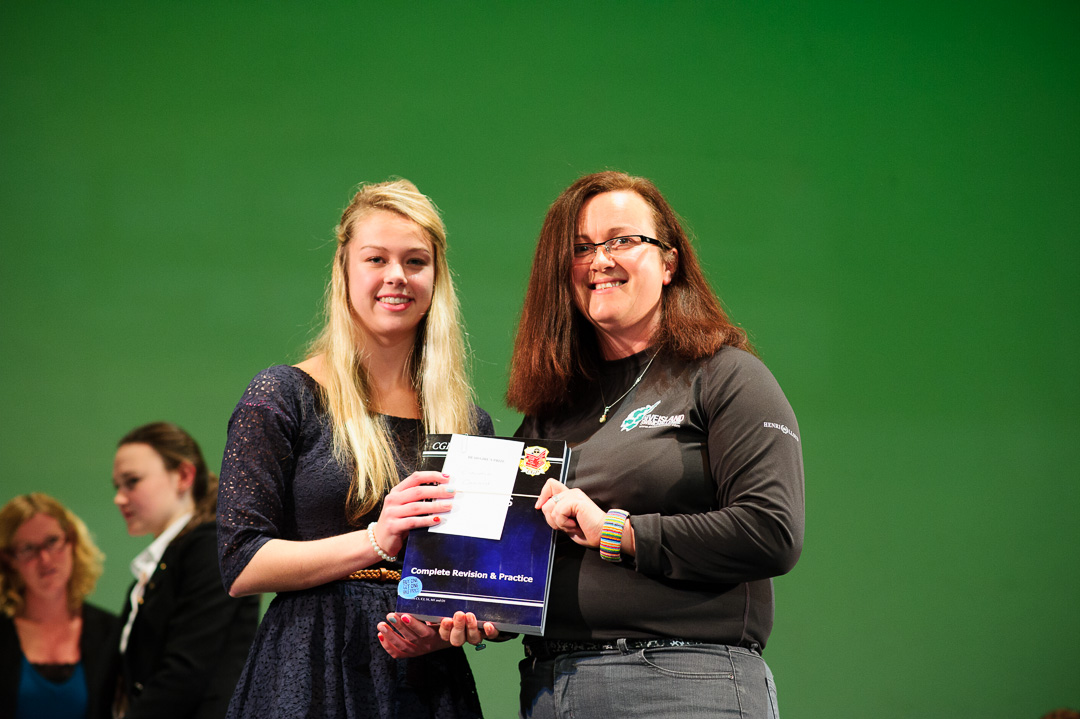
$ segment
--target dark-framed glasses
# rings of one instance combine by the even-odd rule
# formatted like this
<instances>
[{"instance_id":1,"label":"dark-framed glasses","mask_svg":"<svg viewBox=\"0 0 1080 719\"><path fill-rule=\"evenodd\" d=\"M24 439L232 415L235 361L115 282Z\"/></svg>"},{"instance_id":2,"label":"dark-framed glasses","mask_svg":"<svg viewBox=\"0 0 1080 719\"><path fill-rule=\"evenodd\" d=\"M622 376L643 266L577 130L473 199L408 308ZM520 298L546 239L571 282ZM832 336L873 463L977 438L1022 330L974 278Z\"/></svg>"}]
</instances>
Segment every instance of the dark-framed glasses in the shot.
<instances>
[{"instance_id":1,"label":"dark-framed glasses","mask_svg":"<svg viewBox=\"0 0 1080 719\"><path fill-rule=\"evenodd\" d=\"M626 235L612 238L604 242L596 243L575 243L572 247L572 257L575 264L591 263L598 249L602 246L607 254L614 257L630 251L644 243L652 244L662 249L666 247L664 243L656 239L642 235Z\"/></svg>"},{"instance_id":2,"label":"dark-framed glasses","mask_svg":"<svg viewBox=\"0 0 1080 719\"><path fill-rule=\"evenodd\" d=\"M42 551L50 555L58 554L68 543L68 537L61 535L53 535L46 538L41 543L27 543L7 549L7 553L10 557L19 562L26 562L39 556Z\"/></svg>"}]
</instances>

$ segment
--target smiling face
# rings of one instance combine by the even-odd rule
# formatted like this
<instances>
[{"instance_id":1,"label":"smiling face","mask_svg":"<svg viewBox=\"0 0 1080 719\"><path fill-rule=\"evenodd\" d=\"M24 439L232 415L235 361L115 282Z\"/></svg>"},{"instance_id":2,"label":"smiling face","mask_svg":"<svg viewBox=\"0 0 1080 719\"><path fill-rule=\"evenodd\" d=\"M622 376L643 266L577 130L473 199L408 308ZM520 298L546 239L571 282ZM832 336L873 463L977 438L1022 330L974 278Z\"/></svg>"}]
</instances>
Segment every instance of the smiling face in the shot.
<instances>
[{"instance_id":1,"label":"smiling face","mask_svg":"<svg viewBox=\"0 0 1080 719\"><path fill-rule=\"evenodd\" d=\"M576 307L596 328L604 358L614 359L631 355L647 348L660 319L662 289L671 279L675 263L674 249L669 262L660 247L644 243L637 248L620 253L615 259L601 247L589 263L572 265L572 283ZM583 205L579 218L576 242L597 243L625 235L644 235L655 239L656 231L652 208L634 191L615 191L595 195Z\"/></svg>"},{"instance_id":2,"label":"smiling face","mask_svg":"<svg viewBox=\"0 0 1080 719\"><path fill-rule=\"evenodd\" d=\"M113 485L116 490L114 501L124 518L130 536L151 534L156 538L176 519L195 508L192 493L194 468L183 464L175 470L168 470L163 459L150 445L142 443L129 443L120 446L115 454L113 473Z\"/></svg>"},{"instance_id":3,"label":"smiling face","mask_svg":"<svg viewBox=\"0 0 1080 719\"><path fill-rule=\"evenodd\" d=\"M25 585L25 594L28 599L64 596L73 571L73 546L57 519L48 515L39 513L24 522L12 535L11 550L28 547L40 549L25 560L14 559L8 560ZM39 548L52 543L52 550Z\"/></svg>"},{"instance_id":4,"label":"smiling face","mask_svg":"<svg viewBox=\"0 0 1080 719\"><path fill-rule=\"evenodd\" d=\"M349 300L354 317L369 338L383 345L414 342L418 325L426 314L431 304L434 285L435 270L432 246L424 231L418 224L395 212L379 210L366 214L356 221L347 249L348 287Z\"/></svg>"}]
</instances>

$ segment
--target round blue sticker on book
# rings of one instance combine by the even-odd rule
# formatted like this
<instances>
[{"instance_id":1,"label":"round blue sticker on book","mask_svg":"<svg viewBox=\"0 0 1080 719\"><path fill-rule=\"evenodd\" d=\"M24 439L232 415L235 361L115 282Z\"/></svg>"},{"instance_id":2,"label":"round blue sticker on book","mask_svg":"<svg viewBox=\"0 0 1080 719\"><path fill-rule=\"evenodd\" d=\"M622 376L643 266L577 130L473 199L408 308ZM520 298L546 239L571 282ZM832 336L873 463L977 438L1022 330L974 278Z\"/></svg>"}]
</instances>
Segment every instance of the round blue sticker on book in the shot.
<instances>
[{"instance_id":1,"label":"round blue sticker on book","mask_svg":"<svg viewBox=\"0 0 1080 719\"><path fill-rule=\"evenodd\" d=\"M398 595L403 598L408 599L412 599L418 596L422 590L422 583L420 579L414 576L409 576L400 580L398 584Z\"/></svg>"}]
</instances>

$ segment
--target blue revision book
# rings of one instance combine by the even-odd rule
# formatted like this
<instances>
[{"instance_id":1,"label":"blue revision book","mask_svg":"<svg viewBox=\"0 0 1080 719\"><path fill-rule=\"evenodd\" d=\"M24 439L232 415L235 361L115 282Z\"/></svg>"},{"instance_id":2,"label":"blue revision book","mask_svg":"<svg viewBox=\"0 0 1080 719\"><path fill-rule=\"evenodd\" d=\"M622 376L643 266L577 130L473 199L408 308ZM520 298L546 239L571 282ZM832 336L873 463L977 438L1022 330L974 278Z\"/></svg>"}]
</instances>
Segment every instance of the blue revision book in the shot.
<instances>
[{"instance_id":1,"label":"blue revision book","mask_svg":"<svg viewBox=\"0 0 1080 719\"><path fill-rule=\"evenodd\" d=\"M500 540L415 530L408 537L396 609L430 621L453 615L457 611L473 612L480 623L490 621L501 631L543 635L554 548L554 532L547 524L542 512L534 508L536 500L549 477L565 482L570 451L564 441L515 438L494 438L523 444L514 486ZM441 472L451 434L428 434L424 446L420 469Z\"/></svg>"}]
</instances>

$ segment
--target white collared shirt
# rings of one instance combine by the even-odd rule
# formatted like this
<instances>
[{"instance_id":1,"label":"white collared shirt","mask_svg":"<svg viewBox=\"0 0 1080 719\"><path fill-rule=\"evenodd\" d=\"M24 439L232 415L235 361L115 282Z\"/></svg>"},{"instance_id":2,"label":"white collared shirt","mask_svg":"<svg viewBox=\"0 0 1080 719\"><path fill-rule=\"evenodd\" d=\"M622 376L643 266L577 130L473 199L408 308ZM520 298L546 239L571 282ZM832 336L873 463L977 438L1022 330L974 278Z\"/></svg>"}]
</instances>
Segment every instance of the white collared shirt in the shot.
<instances>
[{"instance_id":1,"label":"white collared shirt","mask_svg":"<svg viewBox=\"0 0 1080 719\"><path fill-rule=\"evenodd\" d=\"M170 543L182 530L194 515L193 511L176 519L145 549L134 558L130 565L130 569L137 581L131 592L130 599L131 610L121 635L120 644L120 652L125 653L132 626L139 609L146 585Z\"/></svg>"}]
</instances>

